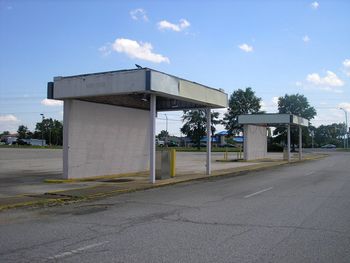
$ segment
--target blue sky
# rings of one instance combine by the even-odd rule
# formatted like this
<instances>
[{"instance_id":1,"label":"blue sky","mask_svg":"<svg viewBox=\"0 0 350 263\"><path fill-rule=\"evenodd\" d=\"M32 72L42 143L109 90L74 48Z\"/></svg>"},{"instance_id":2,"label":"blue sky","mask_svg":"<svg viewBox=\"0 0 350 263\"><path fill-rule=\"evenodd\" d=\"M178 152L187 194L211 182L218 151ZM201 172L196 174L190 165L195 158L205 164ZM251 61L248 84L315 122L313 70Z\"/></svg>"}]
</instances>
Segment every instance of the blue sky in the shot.
<instances>
[{"instance_id":1,"label":"blue sky","mask_svg":"<svg viewBox=\"0 0 350 263\"><path fill-rule=\"evenodd\" d=\"M4 130L15 131L21 123L32 129L43 113L48 117L62 120L62 105L46 100L46 83L56 76L134 68L135 63L162 71L217 88L223 88L229 95L236 89L250 86L263 101L263 107L267 112L277 111L276 98L285 94L302 93L309 99L310 104L316 108L318 115L311 123L318 125L344 121L344 113L338 107L343 107L350 111L350 1L179 1L68 1L0 1L0 132ZM179 113L170 112L168 116L170 133L178 135L181 124ZM165 114L159 114L158 130L165 128Z\"/></svg>"}]
</instances>

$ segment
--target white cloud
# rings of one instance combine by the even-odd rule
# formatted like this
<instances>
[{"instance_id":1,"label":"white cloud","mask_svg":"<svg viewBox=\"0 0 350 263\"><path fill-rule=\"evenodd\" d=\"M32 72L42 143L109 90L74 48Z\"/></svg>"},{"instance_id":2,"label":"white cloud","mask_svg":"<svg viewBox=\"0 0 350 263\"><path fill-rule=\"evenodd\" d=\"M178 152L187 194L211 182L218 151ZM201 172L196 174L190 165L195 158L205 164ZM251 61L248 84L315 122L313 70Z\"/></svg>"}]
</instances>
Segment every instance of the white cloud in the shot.
<instances>
[{"instance_id":1,"label":"white cloud","mask_svg":"<svg viewBox=\"0 0 350 263\"><path fill-rule=\"evenodd\" d=\"M306 43L307 43L311 40L308 35L306 35L301 39Z\"/></svg>"},{"instance_id":2,"label":"white cloud","mask_svg":"<svg viewBox=\"0 0 350 263\"><path fill-rule=\"evenodd\" d=\"M321 125L329 125L333 123L340 123L344 121L344 113L342 113L339 109L335 108L330 108L324 109L320 108L322 109L317 109L317 114L313 120L312 118L311 124L317 127Z\"/></svg>"},{"instance_id":3,"label":"white cloud","mask_svg":"<svg viewBox=\"0 0 350 263\"><path fill-rule=\"evenodd\" d=\"M335 73L331 71L327 71L326 74L326 76L322 77L320 77L320 75L316 73L308 74L306 80L310 83L317 86L336 87L340 87L344 85L344 81L341 80Z\"/></svg>"},{"instance_id":4,"label":"white cloud","mask_svg":"<svg viewBox=\"0 0 350 263\"><path fill-rule=\"evenodd\" d=\"M184 19L180 19L178 24L176 24L169 22L165 20L158 22L158 28L161 30L171 30L177 32L178 32L182 31L190 26L190 22L188 20Z\"/></svg>"},{"instance_id":5,"label":"white cloud","mask_svg":"<svg viewBox=\"0 0 350 263\"><path fill-rule=\"evenodd\" d=\"M315 10L319 8L319 6L320 6L318 2L315 1L310 4L312 9L316 9Z\"/></svg>"},{"instance_id":6,"label":"white cloud","mask_svg":"<svg viewBox=\"0 0 350 263\"><path fill-rule=\"evenodd\" d=\"M268 113L272 113L277 112L278 108L278 96L273 96L270 101L267 102L263 100L262 102L261 100L261 110L266 111Z\"/></svg>"},{"instance_id":7,"label":"white cloud","mask_svg":"<svg viewBox=\"0 0 350 263\"><path fill-rule=\"evenodd\" d=\"M300 87L306 90L320 90L332 92L337 93L342 93L345 91L341 88L345 85L344 81L339 78L334 72L330 71L326 71L326 76L322 77L317 73L308 74L306 78L306 81L302 82L298 81L294 84L298 87Z\"/></svg>"},{"instance_id":8,"label":"white cloud","mask_svg":"<svg viewBox=\"0 0 350 263\"><path fill-rule=\"evenodd\" d=\"M338 106L338 108L342 108L349 112L350 112L350 103L348 102L342 102L344 103L339 103Z\"/></svg>"},{"instance_id":9,"label":"white cloud","mask_svg":"<svg viewBox=\"0 0 350 263\"><path fill-rule=\"evenodd\" d=\"M272 103L276 106L278 106L279 97L277 96L276 96L272 98Z\"/></svg>"},{"instance_id":10,"label":"white cloud","mask_svg":"<svg viewBox=\"0 0 350 263\"><path fill-rule=\"evenodd\" d=\"M141 19L147 22L148 20L149 22L148 16L147 18L146 11L144 9L140 8L132 10L129 13L132 19L135 20L141 20Z\"/></svg>"},{"instance_id":11,"label":"white cloud","mask_svg":"<svg viewBox=\"0 0 350 263\"><path fill-rule=\"evenodd\" d=\"M346 75L350 76L350 59L345 59L343 63L343 64L345 71Z\"/></svg>"},{"instance_id":12,"label":"white cloud","mask_svg":"<svg viewBox=\"0 0 350 263\"><path fill-rule=\"evenodd\" d=\"M107 43L106 45L102 46L98 49L100 53L104 56L107 56L111 54L112 50L111 47L111 43Z\"/></svg>"},{"instance_id":13,"label":"white cloud","mask_svg":"<svg viewBox=\"0 0 350 263\"><path fill-rule=\"evenodd\" d=\"M123 38L119 38L117 39L116 39L114 43L113 43L108 46L103 47L107 47L102 50L106 52L109 48L110 51L115 51L120 53L124 53L131 58L135 58L152 62L157 63L161 63L163 62L170 63L170 62L169 58L164 56L160 54L152 53L153 47L150 43L136 42L138 41Z\"/></svg>"},{"instance_id":14,"label":"white cloud","mask_svg":"<svg viewBox=\"0 0 350 263\"><path fill-rule=\"evenodd\" d=\"M0 132L3 131L9 131L12 133L16 131L18 127L18 125L20 121L15 115L11 114L8 114L4 115L0 115Z\"/></svg>"},{"instance_id":15,"label":"white cloud","mask_svg":"<svg viewBox=\"0 0 350 263\"><path fill-rule=\"evenodd\" d=\"M41 102L42 105L49 106L61 106L63 105L63 101L57 100L45 99L44 98Z\"/></svg>"},{"instance_id":16,"label":"white cloud","mask_svg":"<svg viewBox=\"0 0 350 263\"><path fill-rule=\"evenodd\" d=\"M17 117L11 114L6 114L8 115L0 115L0 121L1 123L6 122L17 122L19 121Z\"/></svg>"},{"instance_id":17,"label":"white cloud","mask_svg":"<svg viewBox=\"0 0 350 263\"><path fill-rule=\"evenodd\" d=\"M242 50L246 52L252 52L253 51L253 47L248 45L248 44L245 43L238 46L241 50Z\"/></svg>"}]
</instances>

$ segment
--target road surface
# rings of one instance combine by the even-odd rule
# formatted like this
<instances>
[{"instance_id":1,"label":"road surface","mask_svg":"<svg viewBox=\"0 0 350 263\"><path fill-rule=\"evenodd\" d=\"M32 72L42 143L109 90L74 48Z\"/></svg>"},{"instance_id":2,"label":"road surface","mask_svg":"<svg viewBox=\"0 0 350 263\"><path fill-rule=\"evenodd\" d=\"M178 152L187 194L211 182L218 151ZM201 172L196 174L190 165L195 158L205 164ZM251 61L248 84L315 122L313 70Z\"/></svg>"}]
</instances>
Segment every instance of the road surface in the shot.
<instances>
[{"instance_id":1,"label":"road surface","mask_svg":"<svg viewBox=\"0 0 350 263\"><path fill-rule=\"evenodd\" d=\"M81 203L49 208L38 208L11 210L0 213L0 262L328 262L350 262L350 153L334 153L322 160L290 165L263 171L250 173L243 176L195 182L121 195L97 201Z\"/></svg>"}]
</instances>

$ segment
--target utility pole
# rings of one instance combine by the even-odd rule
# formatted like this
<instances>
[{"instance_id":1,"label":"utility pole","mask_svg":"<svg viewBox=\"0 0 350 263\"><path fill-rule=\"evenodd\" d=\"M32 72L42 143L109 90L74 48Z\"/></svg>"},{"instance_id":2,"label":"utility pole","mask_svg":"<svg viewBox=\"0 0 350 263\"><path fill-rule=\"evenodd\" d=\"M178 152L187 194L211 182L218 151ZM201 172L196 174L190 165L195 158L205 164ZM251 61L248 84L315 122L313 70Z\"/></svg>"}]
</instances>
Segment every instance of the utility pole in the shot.
<instances>
[{"instance_id":1,"label":"utility pole","mask_svg":"<svg viewBox=\"0 0 350 263\"><path fill-rule=\"evenodd\" d=\"M45 119L44 114L40 114L42 117L42 146L44 146L44 138L43 140L44 136L44 117Z\"/></svg>"},{"instance_id":2,"label":"utility pole","mask_svg":"<svg viewBox=\"0 0 350 263\"><path fill-rule=\"evenodd\" d=\"M343 108L339 108L344 111L345 115L345 126L344 141L344 148L348 148L348 124L347 115L347 111Z\"/></svg>"}]
</instances>

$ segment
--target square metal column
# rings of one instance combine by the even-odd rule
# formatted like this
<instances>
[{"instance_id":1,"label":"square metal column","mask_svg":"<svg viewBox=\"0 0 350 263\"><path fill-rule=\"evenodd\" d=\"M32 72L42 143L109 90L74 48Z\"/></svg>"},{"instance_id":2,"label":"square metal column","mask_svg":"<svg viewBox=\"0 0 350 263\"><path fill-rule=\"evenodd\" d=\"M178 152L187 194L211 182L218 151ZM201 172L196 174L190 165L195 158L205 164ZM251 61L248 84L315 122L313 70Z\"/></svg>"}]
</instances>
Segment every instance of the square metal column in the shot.
<instances>
[{"instance_id":1,"label":"square metal column","mask_svg":"<svg viewBox=\"0 0 350 263\"><path fill-rule=\"evenodd\" d=\"M291 137L290 124L288 124L287 127L287 148L288 162L292 161L291 160Z\"/></svg>"},{"instance_id":2,"label":"square metal column","mask_svg":"<svg viewBox=\"0 0 350 263\"><path fill-rule=\"evenodd\" d=\"M156 121L156 95L152 94L150 96L150 181L151 183L155 183L156 168L155 165L156 154L155 150L155 141Z\"/></svg>"},{"instance_id":3,"label":"square metal column","mask_svg":"<svg viewBox=\"0 0 350 263\"><path fill-rule=\"evenodd\" d=\"M211 111L209 107L206 112L207 118L207 148L206 165L206 174L209 175L211 174Z\"/></svg>"},{"instance_id":4,"label":"square metal column","mask_svg":"<svg viewBox=\"0 0 350 263\"><path fill-rule=\"evenodd\" d=\"M303 127L299 126L299 160L302 160L302 128Z\"/></svg>"},{"instance_id":5,"label":"square metal column","mask_svg":"<svg viewBox=\"0 0 350 263\"><path fill-rule=\"evenodd\" d=\"M71 108L72 100L66 99L65 101L64 99L64 104L63 123L63 178L68 180L69 176L69 128L70 120Z\"/></svg>"}]
</instances>

